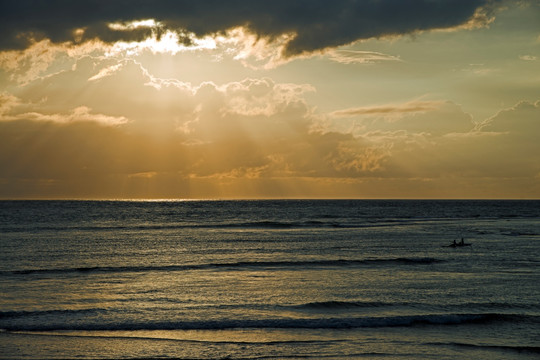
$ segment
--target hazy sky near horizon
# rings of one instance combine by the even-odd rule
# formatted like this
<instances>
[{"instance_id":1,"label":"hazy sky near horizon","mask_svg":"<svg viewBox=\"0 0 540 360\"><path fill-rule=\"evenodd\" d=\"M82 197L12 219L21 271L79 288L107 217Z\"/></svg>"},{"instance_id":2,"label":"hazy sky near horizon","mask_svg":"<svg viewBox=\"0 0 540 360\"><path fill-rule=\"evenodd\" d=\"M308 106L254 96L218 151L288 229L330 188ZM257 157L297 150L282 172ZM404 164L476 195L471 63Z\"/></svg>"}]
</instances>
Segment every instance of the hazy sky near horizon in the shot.
<instances>
[{"instance_id":1,"label":"hazy sky near horizon","mask_svg":"<svg viewBox=\"0 0 540 360\"><path fill-rule=\"evenodd\" d=\"M532 0L376 0L198 1L194 0L88 1L12 1L0 0L0 198L478 198L540 198L540 1Z\"/></svg>"}]
</instances>

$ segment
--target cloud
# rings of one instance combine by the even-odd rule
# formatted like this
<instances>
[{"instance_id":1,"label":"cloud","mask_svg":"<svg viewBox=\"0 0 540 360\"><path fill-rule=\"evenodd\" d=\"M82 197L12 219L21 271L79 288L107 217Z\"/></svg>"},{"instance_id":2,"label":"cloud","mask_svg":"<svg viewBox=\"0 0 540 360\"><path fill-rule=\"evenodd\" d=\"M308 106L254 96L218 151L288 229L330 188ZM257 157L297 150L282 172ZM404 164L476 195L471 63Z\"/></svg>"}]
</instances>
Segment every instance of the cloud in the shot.
<instances>
[{"instance_id":1,"label":"cloud","mask_svg":"<svg viewBox=\"0 0 540 360\"><path fill-rule=\"evenodd\" d=\"M475 127L472 118L456 103L440 100L421 100L350 108L322 115L307 100L307 94L315 89L309 84L282 83L270 78L251 78L219 84L208 82L193 84L153 76L140 62L102 57L81 56L67 70L53 72L13 91L0 94L0 161L0 196L7 197L211 197L226 193L230 196L316 196L343 196L364 196L360 189L367 194L402 196L414 188L417 194L440 194L440 187L455 189L454 196L464 195L467 184L493 184L491 194L504 190L509 178L521 178L523 186L540 172L538 161L539 103L524 102L499 112ZM527 185L529 190L534 194L534 185ZM452 187L463 186L459 191Z\"/></svg>"},{"instance_id":2,"label":"cloud","mask_svg":"<svg viewBox=\"0 0 540 360\"><path fill-rule=\"evenodd\" d=\"M345 64L352 64L357 63L366 64L388 61L401 61L398 56L389 55L377 52L365 51L343 50L335 50L329 53L329 58L334 61Z\"/></svg>"},{"instance_id":3,"label":"cloud","mask_svg":"<svg viewBox=\"0 0 540 360\"><path fill-rule=\"evenodd\" d=\"M475 127L471 116L463 111L459 105L449 101L433 100L429 101L415 100L405 103L351 108L331 112L330 117L338 124L348 123L351 127L354 134L361 135L369 134L373 137L381 139L387 139L389 134L400 138L403 134L428 134L434 136L442 136L454 133L468 133Z\"/></svg>"},{"instance_id":4,"label":"cloud","mask_svg":"<svg viewBox=\"0 0 540 360\"><path fill-rule=\"evenodd\" d=\"M97 74L93 76L88 79L90 81L94 81L110 76L119 70L120 70L123 65L121 62L120 64L112 65L108 67L101 69Z\"/></svg>"},{"instance_id":5,"label":"cloud","mask_svg":"<svg viewBox=\"0 0 540 360\"><path fill-rule=\"evenodd\" d=\"M91 109L85 106L80 106L73 109L70 113L64 114L59 113L53 114L44 114L36 112L24 113L17 115L17 119L24 119L36 121L45 121L61 123L80 122L95 122L103 125L112 126L121 125L126 123L129 121L126 117L122 116L115 117L102 114L91 114Z\"/></svg>"},{"instance_id":6,"label":"cloud","mask_svg":"<svg viewBox=\"0 0 540 360\"><path fill-rule=\"evenodd\" d=\"M10 80L23 85L34 80L43 74L57 57L59 47L51 44L50 41L45 40L34 44L27 49L20 51L15 51L17 50L0 52L0 67L10 73Z\"/></svg>"},{"instance_id":7,"label":"cloud","mask_svg":"<svg viewBox=\"0 0 540 360\"><path fill-rule=\"evenodd\" d=\"M160 0L139 0L136 6L129 1L116 1L90 0L73 2L59 1L22 1L2 2L0 6L0 49L20 49L42 39L50 39L53 43L82 42L96 38L108 43L138 41L154 36L158 39L170 30L179 35L178 42L188 46L194 45L194 39L210 35L218 35L235 28L244 28L254 34L271 42L287 34L284 46L281 50L284 58L320 51L364 39L407 34L436 29L448 29L464 26L480 26L490 20L489 14L500 1L478 0L461 0L447 1L417 0L402 2L392 0L372 1L338 0L334 1L318 0L288 0L262 1L234 0L230 1Z\"/></svg>"},{"instance_id":8,"label":"cloud","mask_svg":"<svg viewBox=\"0 0 540 360\"><path fill-rule=\"evenodd\" d=\"M394 105L359 107L340 110L333 112L331 116L340 117L348 117L362 115L387 114L392 114L397 113L397 114L421 112L431 111L439 108L443 105L443 101L411 101L411 102Z\"/></svg>"},{"instance_id":9,"label":"cloud","mask_svg":"<svg viewBox=\"0 0 540 360\"><path fill-rule=\"evenodd\" d=\"M540 153L540 145L537 140L537 135L540 131L540 103L521 102L511 108L499 111L496 115L487 119L468 132L454 133L439 137L421 135L427 141L409 141L406 136L402 142L394 140L391 155L386 168L394 170L399 177L406 177L407 173L426 178L453 177L459 177L468 178L473 182L480 178L489 179L494 183L513 178L533 179L540 171L540 163L537 158ZM446 121L451 118L458 119L458 112L450 117L446 116ZM500 187L499 192L507 191Z\"/></svg>"},{"instance_id":10,"label":"cloud","mask_svg":"<svg viewBox=\"0 0 540 360\"><path fill-rule=\"evenodd\" d=\"M520 60L529 61L536 61L537 59L537 57L536 56L528 55L520 55L519 58Z\"/></svg>"},{"instance_id":11,"label":"cloud","mask_svg":"<svg viewBox=\"0 0 540 360\"><path fill-rule=\"evenodd\" d=\"M380 148L351 135L328 131L316 131L311 128L319 117L304 98L305 93L314 90L309 84L278 83L269 78L255 79L251 78L219 85L210 82L194 85L155 78L139 64L133 61L125 61L121 67L111 69L112 60L83 57L78 60L72 70L57 73L35 81L21 89L16 96L6 93L1 96L0 107L4 121L0 121L0 182L5 185L2 191L14 194L25 189L57 196L79 193L83 196L120 196L124 190L133 196L150 193L152 197L169 197L177 193L179 184L185 189L187 183L204 184L208 187L249 180L282 178L285 183L293 178L342 177L366 176L379 170L386 154ZM90 81L97 74L106 75ZM131 190L120 189L121 183ZM54 110L60 108L72 109L67 111Z\"/></svg>"},{"instance_id":12,"label":"cloud","mask_svg":"<svg viewBox=\"0 0 540 360\"><path fill-rule=\"evenodd\" d=\"M101 42L97 41L90 41L83 44L74 45L69 43L55 44L46 39L39 42L33 43L27 49L4 51L0 52L0 69L4 70L9 76L8 80L17 84L17 85L24 86L29 84L33 81L52 76L59 72L65 71L72 68L80 58L87 56L98 58L106 57L107 53L113 46L108 46Z\"/></svg>"},{"instance_id":13,"label":"cloud","mask_svg":"<svg viewBox=\"0 0 540 360\"><path fill-rule=\"evenodd\" d=\"M124 116L110 116L103 114L91 113L91 109L85 106L81 106L74 108L71 112L65 113L59 113L47 114L36 111L21 112L16 109L31 108L35 106L31 104L23 104L21 100L11 95L2 94L0 97L0 121L7 121L26 120L42 122L64 123L83 122L94 122L102 125L111 126L123 125L130 121Z\"/></svg>"},{"instance_id":14,"label":"cloud","mask_svg":"<svg viewBox=\"0 0 540 360\"><path fill-rule=\"evenodd\" d=\"M15 96L4 92L5 93L0 93L0 119L4 119L7 116L9 116L9 114L12 110L13 109L21 104L21 100Z\"/></svg>"},{"instance_id":15,"label":"cloud","mask_svg":"<svg viewBox=\"0 0 540 360\"><path fill-rule=\"evenodd\" d=\"M492 132L506 134L510 136L527 137L537 137L540 132L540 100L533 103L526 101L522 101L511 108L502 110L492 117L487 119L476 126L476 131L487 132Z\"/></svg>"},{"instance_id":16,"label":"cloud","mask_svg":"<svg viewBox=\"0 0 540 360\"><path fill-rule=\"evenodd\" d=\"M281 83L277 84L272 80L267 77L262 79L248 79L238 82L229 83L216 89L224 94L227 98L227 104L224 104L223 112L226 113L248 116L254 116L258 115L271 116L282 111L282 109L294 103L303 101L302 95L306 92L316 91L311 85L306 84L302 85Z\"/></svg>"}]
</instances>

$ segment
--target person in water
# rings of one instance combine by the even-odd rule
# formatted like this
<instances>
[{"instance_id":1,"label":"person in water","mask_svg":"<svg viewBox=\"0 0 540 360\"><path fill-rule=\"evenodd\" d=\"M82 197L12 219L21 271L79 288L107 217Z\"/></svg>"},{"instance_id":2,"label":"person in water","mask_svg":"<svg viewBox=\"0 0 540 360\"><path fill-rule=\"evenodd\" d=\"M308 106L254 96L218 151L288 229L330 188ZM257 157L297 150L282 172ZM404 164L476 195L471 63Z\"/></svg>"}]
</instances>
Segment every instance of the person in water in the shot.
<instances>
[{"instance_id":1,"label":"person in water","mask_svg":"<svg viewBox=\"0 0 540 360\"><path fill-rule=\"evenodd\" d=\"M464 245L464 238L462 237L460 242L459 245Z\"/></svg>"}]
</instances>

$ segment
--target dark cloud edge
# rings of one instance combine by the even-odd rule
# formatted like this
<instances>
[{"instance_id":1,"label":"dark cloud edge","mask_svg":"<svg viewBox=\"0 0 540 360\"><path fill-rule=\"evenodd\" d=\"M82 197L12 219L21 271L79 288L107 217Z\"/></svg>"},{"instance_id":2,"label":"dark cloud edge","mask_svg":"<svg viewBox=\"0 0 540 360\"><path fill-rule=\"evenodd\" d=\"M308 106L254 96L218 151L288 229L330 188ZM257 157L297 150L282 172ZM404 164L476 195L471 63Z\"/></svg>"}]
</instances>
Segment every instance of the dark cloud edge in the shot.
<instances>
[{"instance_id":1,"label":"dark cloud edge","mask_svg":"<svg viewBox=\"0 0 540 360\"><path fill-rule=\"evenodd\" d=\"M114 1L94 0L78 1L56 0L52 1L38 0L5 1L0 1L0 50L24 49L36 41L49 38L53 43L75 43L98 39L107 43L119 41L139 41L168 29L177 31L186 30L200 36L219 33L235 27L244 27L258 36L272 40L283 34L295 34L294 38L286 44L282 56L289 57L336 47L364 39L410 34L422 31L453 28L487 17L508 0L411 0L407 1L389 0L295 0L276 0L272 1L234 0L227 1L209 0L204 1L186 0L118 0ZM107 24L153 18L163 24L158 28L140 28L129 31L112 30ZM77 39L76 29L84 29L84 34ZM181 37L180 41L189 44L189 39ZM479 12L485 15L478 19Z\"/></svg>"}]
</instances>

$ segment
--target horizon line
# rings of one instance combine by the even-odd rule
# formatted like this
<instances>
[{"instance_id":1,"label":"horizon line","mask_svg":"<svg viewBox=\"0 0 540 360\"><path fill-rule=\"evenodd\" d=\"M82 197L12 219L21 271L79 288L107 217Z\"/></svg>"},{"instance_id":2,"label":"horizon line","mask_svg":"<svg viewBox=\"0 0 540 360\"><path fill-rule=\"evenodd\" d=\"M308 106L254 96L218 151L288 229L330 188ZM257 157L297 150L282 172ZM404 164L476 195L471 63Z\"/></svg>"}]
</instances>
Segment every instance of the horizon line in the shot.
<instances>
[{"instance_id":1,"label":"horizon line","mask_svg":"<svg viewBox=\"0 0 540 360\"><path fill-rule=\"evenodd\" d=\"M540 201L540 198L366 198L352 197L348 198L344 197L323 197L319 198L301 197L262 197L258 198L254 197L248 197L244 198L240 197L204 198L74 198L67 198L0 198L0 201L68 201L123 202L186 202L219 201L309 201L409 201L498 201Z\"/></svg>"}]
</instances>

